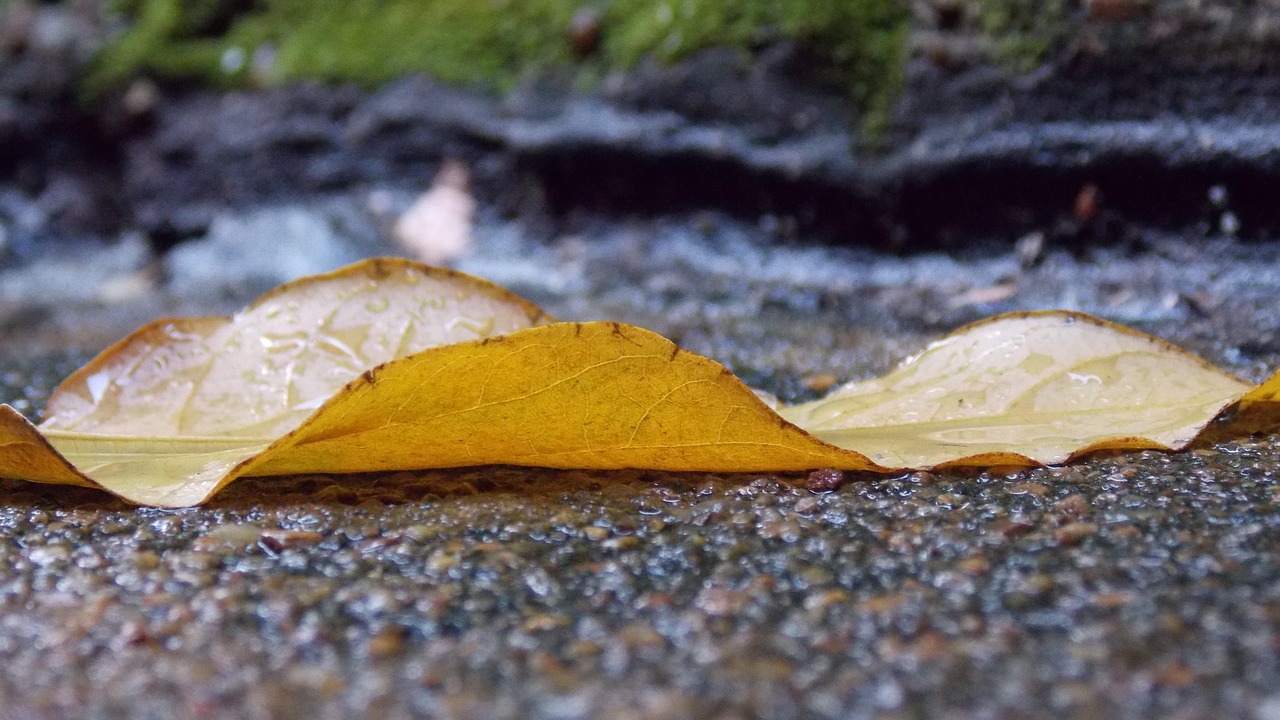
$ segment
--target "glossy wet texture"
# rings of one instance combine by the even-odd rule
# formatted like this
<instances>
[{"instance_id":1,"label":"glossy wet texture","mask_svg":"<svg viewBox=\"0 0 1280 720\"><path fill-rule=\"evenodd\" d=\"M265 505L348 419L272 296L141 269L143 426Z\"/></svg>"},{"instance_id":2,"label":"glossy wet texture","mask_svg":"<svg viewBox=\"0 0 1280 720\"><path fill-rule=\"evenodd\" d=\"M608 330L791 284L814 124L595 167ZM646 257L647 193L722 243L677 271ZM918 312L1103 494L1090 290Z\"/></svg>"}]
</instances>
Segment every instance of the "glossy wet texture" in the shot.
<instances>
[{"instance_id":1,"label":"glossy wet texture","mask_svg":"<svg viewBox=\"0 0 1280 720\"><path fill-rule=\"evenodd\" d=\"M540 311L526 302L483 281L394 259L352 266L337 275L318 277L274 290L231 318L203 318L163 321L142 328L81 371L51 400L43 427L52 430L133 435L181 435L271 437L291 430L339 389L366 370L429 347L489 337L544 322Z\"/></svg>"},{"instance_id":2,"label":"glossy wet texture","mask_svg":"<svg viewBox=\"0 0 1280 720\"><path fill-rule=\"evenodd\" d=\"M1280 533L1280 447L1272 437L1172 455L1142 453L1089 459L1067 468L975 476L955 472L897 478L639 473L590 474L500 469L235 483L209 507L179 511L131 509L90 491L5 483L0 498L0 648L10 660L0 678L1 718L156 716L323 718L433 715L449 718L915 717L1271 717L1280 707ZM745 241L740 226L718 225L711 244L692 248L664 222L644 244L602 231L597 243L524 246L495 239L466 268L514 285L564 317L617 317L658 328L791 401L813 396L830 366L856 367L871 376L949 328L998 310L1052 303L1092 311L1160 333L1255 381L1274 363L1274 246L1217 245L1211 253L1170 241L1161 255L1097 251L1092 261L1054 252L1038 269L1020 272L1013 257L903 259L831 249L770 248ZM63 357L52 362L13 362L0 391L32 413L52 385L87 357ZM1006 281L1016 284L1012 298L974 304L968 293Z\"/></svg>"},{"instance_id":3,"label":"glossy wet texture","mask_svg":"<svg viewBox=\"0 0 1280 720\"><path fill-rule=\"evenodd\" d=\"M1152 338L1106 324L1088 316L1050 313L1000 317L976 323L936 342L882 378L847 385L816 401L782 409L780 414L829 443L867 453L875 462L892 467L920 468L960 459L966 454L1011 453L1058 465L1080 450L1121 438L1145 438L1164 447L1181 447L1225 407L1239 400L1250 386L1195 357ZM1134 448L1120 441L1111 448Z\"/></svg>"},{"instance_id":4,"label":"glossy wet texture","mask_svg":"<svg viewBox=\"0 0 1280 720\"><path fill-rule=\"evenodd\" d=\"M320 270L384 249L378 225L411 204L443 154L460 153L505 209L482 208L466 269L514 287L565 318L622 320L658 330L790 401L811 399L832 384L874 376L951 328L1001 310L1071 307L1154 332L1256 381L1280 363L1280 246L1276 246L1276 86L1268 57L1275 29L1264 3L1084 2L1050 67L1012 80L987 62L975 3L917 2L896 152L851 155L855 132L845 113L799 87L787 47L759 72L718 55L691 66L652 65L591 98L535 91L491 99L413 79L374 94L312 85L228 96L143 85L136 116L87 117L75 98L78 34L41 21L7 34L6 95L18 110L0 118L20 183L0 188L7 253L0 257L0 398L33 415L51 387L91 354L153 317L231 312L299 261ZM1172 456L1138 455L1004 477L789 478L824 495L745 477L577 475L500 471L374 479L300 479L293 489L245 483L212 507L178 513L131 509L85 491L0 484L0 718L243 717L643 718L860 717L1280 717L1275 440ZM889 255L808 245L805 226L830 227L833 241L858 246L964 249L966 257ZM542 203L558 212L553 232L509 222L511 214L538 219ZM1180 229L1170 237L1133 225L1142 218ZM69 3L30 6L65 16Z\"/></svg>"},{"instance_id":5,"label":"glossy wet texture","mask_svg":"<svg viewBox=\"0 0 1280 720\"><path fill-rule=\"evenodd\" d=\"M1275 653L1280 617L1276 444L1268 440L1177 456L1138 454L1008 477L921 473L893 479L853 478L833 492L810 492L803 477L556 473L495 470L351 479L301 478L284 487L251 481L235 487L209 507L180 511L130 510L85 491L35 491L8 483L0 522L0 646L10 660L0 684L10 717L151 715L318 717L433 715L452 718L907 717L1183 717L1264 715L1280 701Z\"/></svg>"},{"instance_id":6,"label":"glossy wet texture","mask_svg":"<svg viewBox=\"0 0 1280 720\"><path fill-rule=\"evenodd\" d=\"M1236 438L1247 433L1231 421L1235 406L1258 405L1251 418L1267 429L1279 425L1274 400L1280 373L1257 388L1164 341L1089 315L1062 311L1001 314L950 333L881 378L846 385L812 403L768 408L726 368L644 329L615 322L547 322L541 310L478 279L386 257L283 285L229 319L159 320L106 350L52 393L39 429L3 405L0 428L0 476L36 482L101 487L130 502L160 507L195 506L240 476L402 471L501 464L560 469L773 472L820 468L887 473L955 466L1059 464L1093 451L1145 449L1182 450L1216 417L1218 435Z\"/></svg>"},{"instance_id":7,"label":"glossy wet texture","mask_svg":"<svg viewBox=\"0 0 1280 720\"><path fill-rule=\"evenodd\" d=\"M11 412L0 418L0 474L40 482L100 486L134 503L172 507L199 504L278 438L289 433L348 383L388 361L431 347L487 337L546 322L540 309L486 282L448 271L393 259L372 260L275 289L232 318L207 317L156 321L132 333L73 374L50 395L39 430ZM350 467L348 471L386 469L386 465Z\"/></svg>"},{"instance_id":8,"label":"glossy wet texture","mask_svg":"<svg viewBox=\"0 0 1280 720\"><path fill-rule=\"evenodd\" d=\"M1280 485L1274 440L1191 453L1090 459L1071 467L978 479L946 472L931 479L817 478L810 490L750 485L759 478L491 471L391 476L380 480L305 478L289 489L262 480L232 485L211 507L177 512L127 508L88 491L7 484L0 500L5 564L0 564L0 648L13 658L0 680L15 717L178 715L304 718L426 714L460 718L901 717L949 712L964 717L1180 717L1264 715L1280 705L1280 672L1273 655L1280 632L1275 499ZM562 318L620 320L655 329L790 402L815 398L823 385L872 377L957 326L1000 311L1065 306L1160 334L1255 382L1280 363L1276 334L1280 245L1149 234L1147 251L1049 249L1037 266L1025 269L1009 249L901 257L839 247L789 246L763 228L708 214L647 221L584 217L548 243L518 224L483 217L463 269L508 286ZM51 387L89 357L62 353L43 360L6 361L0 394L34 415ZM33 348L45 340L91 342L117 317L122 333L139 324L134 309L78 308L32 341L9 335L9 348ZM222 299L228 312L251 298Z\"/></svg>"}]
</instances>

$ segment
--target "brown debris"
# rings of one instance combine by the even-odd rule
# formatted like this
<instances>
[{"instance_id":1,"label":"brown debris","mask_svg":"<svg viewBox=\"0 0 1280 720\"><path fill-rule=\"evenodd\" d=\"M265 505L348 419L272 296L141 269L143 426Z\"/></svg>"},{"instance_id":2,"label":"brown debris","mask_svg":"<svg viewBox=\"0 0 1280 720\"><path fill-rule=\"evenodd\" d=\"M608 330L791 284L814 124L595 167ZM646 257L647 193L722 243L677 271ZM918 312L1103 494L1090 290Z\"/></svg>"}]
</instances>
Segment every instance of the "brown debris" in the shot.
<instances>
[{"instance_id":1,"label":"brown debris","mask_svg":"<svg viewBox=\"0 0 1280 720\"><path fill-rule=\"evenodd\" d=\"M433 265L442 265L466 253L471 241L472 219L476 203L468 191L469 171L461 162L450 160L444 163L430 187L396 222L392 232L397 243L418 260Z\"/></svg>"},{"instance_id":2,"label":"brown debris","mask_svg":"<svg viewBox=\"0 0 1280 720\"><path fill-rule=\"evenodd\" d=\"M258 542L264 548L276 553L289 549L314 545L320 542L324 537L321 533L310 531L287 530L281 529L264 529L259 537Z\"/></svg>"},{"instance_id":3,"label":"brown debris","mask_svg":"<svg viewBox=\"0 0 1280 720\"><path fill-rule=\"evenodd\" d=\"M819 493L833 492L841 487L845 481L845 475L843 471L830 468L825 468L813 471L808 475L805 485L810 492Z\"/></svg>"},{"instance_id":4,"label":"brown debris","mask_svg":"<svg viewBox=\"0 0 1280 720\"><path fill-rule=\"evenodd\" d=\"M829 390L837 384L839 379L835 373L828 372L824 372L808 376L803 378L802 382L807 389L816 392L824 392Z\"/></svg>"}]
</instances>

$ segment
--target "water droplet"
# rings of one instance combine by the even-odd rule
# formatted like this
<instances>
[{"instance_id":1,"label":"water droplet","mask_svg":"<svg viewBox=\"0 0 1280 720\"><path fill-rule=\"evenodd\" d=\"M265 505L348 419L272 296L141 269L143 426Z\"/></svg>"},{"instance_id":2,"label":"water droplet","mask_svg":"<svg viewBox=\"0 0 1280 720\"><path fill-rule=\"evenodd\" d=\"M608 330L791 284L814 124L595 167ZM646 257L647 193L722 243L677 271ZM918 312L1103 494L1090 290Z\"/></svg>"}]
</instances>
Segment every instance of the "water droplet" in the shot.
<instances>
[{"instance_id":1,"label":"water droplet","mask_svg":"<svg viewBox=\"0 0 1280 720\"><path fill-rule=\"evenodd\" d=\"M446 325L446 330L451 332L456 328L460 326L477 334L478 336L485 337L491 334L494 328L495 320L492 316L480 320L463 316L452 318Z\"/></svg>"},{"instance_id":2,"label":"water droplet","mask_svg":"<svg viewBox=\"0 0 1280 720\"><path fill-rule=\"evenodd\" d=\"M111 384L111 379L107 372L103 371L92 375L87 378L85 382L94 404L99 404Z\"/></svg>"},{"instance_id":3,"label":"water droplet","mask_svg":"<svg viewBox=\"0 0 1280 720\"><path fill-rule=\"evenodd\" d=\"M308 335L302 332L282 334L265 334L259 337L259 341L263 348L270 352L276 352L301 349L308 341ZM230 342L227 347L231 347Z\"/></svg>"},{"instance_id":4,"label":"water droplet","mask_svg":"<svg viewBox=\"0 0 1280 720\"><path fill-rule=\"evenodd\" d=\"M184 332L172 325L166 327L166 333L172 340L179 341L200 341L204 337L196 333L190 333Z\"/></svg>"}]
</instances>

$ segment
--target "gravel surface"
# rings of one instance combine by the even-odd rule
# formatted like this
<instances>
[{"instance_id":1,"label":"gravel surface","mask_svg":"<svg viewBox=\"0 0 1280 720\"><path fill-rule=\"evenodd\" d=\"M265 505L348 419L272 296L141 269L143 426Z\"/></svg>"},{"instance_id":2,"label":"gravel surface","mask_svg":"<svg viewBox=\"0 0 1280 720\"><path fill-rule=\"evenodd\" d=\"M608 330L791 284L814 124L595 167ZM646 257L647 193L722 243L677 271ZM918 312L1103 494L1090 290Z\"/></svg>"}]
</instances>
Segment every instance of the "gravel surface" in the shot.
<instances>
[{"instance_id":1,"label":"gravel surface","mask_svg":"<svg viewBox=\"0 0 1280 720\"><path fill-rule=\"evenodd\" d=\"M392 717L492 718L1229 717L1280 719L1280 439L1271 436L1178 453L1098 456L1067 468L875 477L556 472L499 468L375 476L238 481L206 507L178 511L132 508L94 492L2 482L0 492L0 718L307 718ZM836 248L781 246L756 227L696 218L582 226L590 244L567 236L541 246L495 224L462 266L518 288L566 317L609 316L646 324L726 361L750 380L791 399L813 393L814 373L836 368L842 379L876 372L949 327L998 310L1058 305L1090 310L1161 333L1253 378L1276 365L1276 245L1148 236L1143 250L1050 248L1030 270L1008 249L964 258L924 255L904 258ZM0 395L30 414L84 354L65 353L6 363Z\"/></svg>"},{"instance_id":2,"label":"gravel surface","mask_svg":"<svg viewBox=\"0 0 1280 720\"><path fill-rule=\"evenodd\" d=\"M240 483L206 508L179 511L132 509L90 493L7 484L0 512L0 630L2 717L405 717L491 718L868 717L1274 717L1280 702L1280 550L1276 439L1176 455L1140 454L1096 459L1075 467L1004 475L915 474L892 479L817 477L809 490L804 477L557 473L496 469L359 478Z\"/></svg>"},{"instance_id":3,"label":"gravel surface","mask_svg":"<svg viewBox=\"0 0 1280 720\"><path fill-rule=\"evenodd\" d=\"M76 75L101 35L67 3L40 6L29 25L0 35L0 360L0 399L35 417L51 387L95 351L154 316L224 313L238 307L288 262L244 262L263 249L316 262L389 251L385 231L448 156L470 163L480 206L472 250L457 265L523 293L562 318L633 321L726 363L748 381L793 401L827 384L875 374L953 327L1000 311L1060 307L1090 312L1164 336L1254 380L1280 365L1280 218L1274 10L1246 1L1084 2L1061 59L1015 79L993 68L972 27L947 30L952 1L918 4L902 103L881 149L857 150L846 104L793 84L786 52L752 70L713 54L669 68L644 67L585 96L553 85L498 99L409 79L372 94L310 85L221 96L137 82L120 101L89 109L73 101ZM1097 456L1065 468L877 477L558 472L506 469L238 481L207 506L179 511L133 508L93 491L0 482L0 720L83 718L834 718L1280 718L1280 438L1210 444L1184 453ZM210 274L194 244L225 250L225 274ZM883 248L952 248L954 255L877 253ZM700 102L699 87L716 88L733 102ZM1141 10L1122 23L1103 15Z\"/></svg>"}]
</instances>

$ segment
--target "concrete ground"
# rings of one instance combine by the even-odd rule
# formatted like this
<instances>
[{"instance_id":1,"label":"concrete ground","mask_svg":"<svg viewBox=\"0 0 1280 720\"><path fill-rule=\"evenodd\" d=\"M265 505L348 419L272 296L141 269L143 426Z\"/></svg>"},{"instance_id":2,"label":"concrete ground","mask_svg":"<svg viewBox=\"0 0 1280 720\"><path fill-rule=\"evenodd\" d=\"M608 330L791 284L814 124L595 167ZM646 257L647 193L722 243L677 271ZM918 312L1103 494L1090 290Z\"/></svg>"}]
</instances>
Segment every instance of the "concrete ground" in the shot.
<instances>
[{"instance_id":1,"label":"concrete ground","mask_svg":"<svg viewBox=\"0 0 1280 720\"><path fill-rule=\"evenodd\" d=\"M1175 454L1139 453L1097 456L1072 465L1010 474L942 472L890 478L850 475L832 490L803 476L556 472L502 468L238 482L205 507L180 510L134 509L95 492L3 482L0 503L0 647L8 661L0 675L0 718L228 717L663 718L702 717L1280 717L1280 468L1275 437L1245 438ZM566 319L607 317L646 325L727 363L749 381L791 399L813 395L805 383L825 371L844 379L873 375L956 324L1010 308L1068 307L1090 311L1164 335L1254 379L1280 364L1274 336L1280 244L1145 233L1142 249L1048 250L1031 268L1005 243L965 254L901 256L823 245L778 243L766 228L706 213L631 221L588 216L550 242L506 221L482 221L462 268L512 286ZM0 396L29 412L85 352L65 349L14 359L0 378ZM103 322L162 301L147 295L101 308Z\"/></svg>"},{"instance_id":2,"label":"concrete ground","mask_svg":"<svg viewBox=\"0 0 1280 720\"><path fill-rule=\"evenodd\" d=\"M748 382L794 401L824 382L873 376L958 325L1005 310L1080 309L1163 336L1255 381L1280 367L1280 132L1274 50L1280 22L1264 3L1075 2L1036 70L1012 72L974 17L954 27L957 2L915 2L904 91L883 136L867 138L845 96L800 84L803 54L781 45L752 63L715 50L672 67L648 63L587 93L553 78L499 97L410 78L374 92L311 85L224 94L140 81L96 108L75 104L75 80L106 28L78 28L73 4L31 4L33 23L4 25L0 62L0 399L35 417L52 386L95 352L155 316L226 313L290 276L394 251L387 230L448 158L468 166L478 207L471 248L454 265L513 288L564 319L612 319L643 325L727 364ZM0 482L0 720L56 718L1097 718L1280 718L1280 464L1276 437L1237 438L1179 453L1102 454L1062 468L891 477L557 472L508 468L240 481L201 509L134 509L97 492Z\"/></svg>"}]
</instances>

